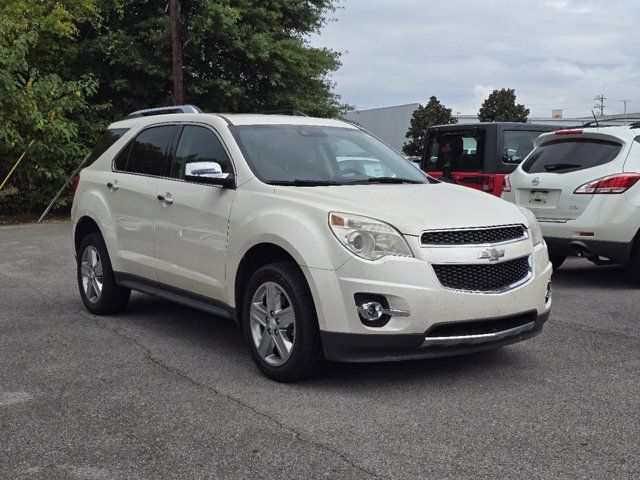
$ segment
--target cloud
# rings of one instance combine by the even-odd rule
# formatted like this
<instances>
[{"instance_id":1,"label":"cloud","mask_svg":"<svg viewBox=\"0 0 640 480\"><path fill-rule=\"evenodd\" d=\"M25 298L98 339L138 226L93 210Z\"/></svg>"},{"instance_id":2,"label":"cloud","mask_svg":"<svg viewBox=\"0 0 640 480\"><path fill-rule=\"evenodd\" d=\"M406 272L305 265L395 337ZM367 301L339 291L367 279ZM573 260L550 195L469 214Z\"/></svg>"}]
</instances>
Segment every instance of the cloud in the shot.
<instances>
[{"instance_id":1,"label":"cloud","mask_svg":"<svg viewBox=\"0 0 640 480\"><path fill-rule=\"evenodd\" d=\"M623 109L619 100L631 99L630 109L640 111L640 57L636 54L640 39L640 11L635 0L548 0L541 2L526 0L494 0L490 2L471 0L345 0L335 14L337 21L329 23L320 34L309 39L313 45L324 46L343 52L343 67L333 75L343 101L363 108L425 101L434 94L445 104L464 113L476 113L480 103L492 88L515 88L519 101L531 109L533 115L550 115L553 108L563 108L567 114L587 115L592 107L594 96L603 93L609 98L606 113L617 113Z\"/></svg>"}]
</instances>

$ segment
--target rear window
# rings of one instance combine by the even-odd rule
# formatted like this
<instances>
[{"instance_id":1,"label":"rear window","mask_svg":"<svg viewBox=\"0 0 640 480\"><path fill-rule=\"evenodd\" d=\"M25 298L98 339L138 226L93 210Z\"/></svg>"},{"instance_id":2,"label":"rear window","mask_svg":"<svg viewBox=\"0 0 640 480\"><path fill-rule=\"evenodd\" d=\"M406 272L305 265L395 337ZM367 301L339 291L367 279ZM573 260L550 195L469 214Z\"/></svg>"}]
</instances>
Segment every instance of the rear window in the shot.
<instances>
[{"instance_id":1,"label":"rear window","mask_svg":"<svg viewBox=\"0 0 640 480\"><path fill-rule=\"evenodd\" d=\"M539 146L523 165L523 170L528 173L542 173L546 172L561 173L566 173L594 167L608 163L616 158L622 147L620 143L604 140L581 138L571 138L552 141Z\"/></svg>"},{"instance_id":2,"label":"rear window","mask_svg":"<svg viewBox=\"0 0 640 480\"><path fill-rule=\"evenodd\" d=\"M503 132L503 148L501 158L503 163L509 165L516 165L522 162L534 148L533 141L541 134L546 132L537 131L515 130L507 130Z\"/></svg>"},{"instance_id":3,"label":"rear window","mask_svg":"<svg viewBox=\"0 0 640 480\"><path fill-rule=\"evenodd\" d=\"M108 129L105 133L99 140L89 155L86 164L90 165L94 162L120 138L129 130L127 129Z\"/></svg>"},{"instance_id":4,"label":"rear window","mask_svg":"<svg viewBox=\"0 0 640 480\"><path fill-rule=\"evenodd\" d=\"M115 161L116 170L146 175L159 176L167 176L168 158L169 149L173 140L178 127L174 125L165 125L163 126L151 127L144 130L136 137L134 141L119 154Z\"/></svg>"},{"instance_id":5,"label":"rear window","mask_svg":"<svg viewBox=\"0 0 640 480\"><path fill-rule=\"evenodd\" d=\"M449 168L453 171L475 171L483 169L484 158L484 131L478 130L450 132L434 130L430 132L427 140L425 164L424 169L427 171L440 171Z\"/></svg>"}]
</instances>

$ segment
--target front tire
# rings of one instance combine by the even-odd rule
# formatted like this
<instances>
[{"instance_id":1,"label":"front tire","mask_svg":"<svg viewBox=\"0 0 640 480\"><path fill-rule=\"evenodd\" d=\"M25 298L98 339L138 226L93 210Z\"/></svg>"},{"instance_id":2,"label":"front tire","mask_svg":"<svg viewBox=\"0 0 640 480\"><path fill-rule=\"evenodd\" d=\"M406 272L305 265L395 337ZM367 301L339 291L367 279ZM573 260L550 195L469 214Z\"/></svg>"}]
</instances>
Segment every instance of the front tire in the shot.
<instances>
[{"instance_id":1,"label":"front tire","mask_svg":"<svg viewBox=\"0 0 640 480\"><path fill-rule=\"evenodd\" d=\"M119 313L125 309L130 297L131 290L121 287L116 284L110 259L104 241L99 233L93 233L86 236L82 241L78 250L77 259L77 277L80 294L85 307L92 313L98 315L105 315Z\"/></svg>"},{"instance_id":2,"label":"front tire","mask_svg":"<svg viewBox=\"0 0 640 480\"><path fill-rule=\"evenodd\" d=\"M257 366L264 375L279 382L295 382L313 375L319 368L324 360L314 302L305 278L297 265L289 262L279 262L266 265L255 272L248 284L244 295L242 324L244 336L252 358Z\"/></svg>"}]
</instances>

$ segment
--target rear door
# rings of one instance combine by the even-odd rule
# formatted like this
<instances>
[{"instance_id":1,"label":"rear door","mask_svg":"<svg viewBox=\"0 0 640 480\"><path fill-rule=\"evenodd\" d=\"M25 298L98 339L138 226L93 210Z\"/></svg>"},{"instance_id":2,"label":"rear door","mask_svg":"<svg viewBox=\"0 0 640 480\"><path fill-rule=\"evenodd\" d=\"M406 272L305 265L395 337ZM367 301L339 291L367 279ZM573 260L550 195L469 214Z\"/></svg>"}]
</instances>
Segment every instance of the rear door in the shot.
<instances>
[{"instance_id":1,"label":"rear door","mask_svg":"<svg viewBox=\"0 0 640 480\"><path fill-rule=\"evenodd\" d=\"M217 175L208 171L233 174L233 167L228 152L218 134L210 126L198 125L184 125L181 130L171 167L170 178L161 179L158 184L158 193L165 201L155 200L155 249L157 278L161 283L193 293L220 300L225 299L225 266L229 218L232 203L236 190L185 180L185 172L194 170L194 166L207 166L209 170L202 168L203 175Z\"/></svg>"},{"instance_id":2,"label":"rear door","mask_svg":"<svg viewBox=\"0 0 640 480\"><path fill-rule=\"evenodd\" d=\"M158 180L168 172L169 150L177 129L176 125L161 125L144 128L116 158L114 164L113 180L108 181L107 187L110 191L109 200L119 245L115 253L119 258L119 264L123 266L124 272L155 281L155 265L153 245L154 235L153 225L155 212Z\"/></svg>"},{"instance_id":3,"label":"rear door","mask_svg":"<svg viewBox=\"0 0 640 480\"><path fill-rule=\"evenodd\" d=\"M512 187L515 191L516 204L530 208L539 219L562 221L575 219L581 215L593 197L592 195L579 195L573 194L576 188L588 182L622 170L623 143L613 137L592 135L586 136L564 136L555 138L538 146L522 166L523 175L514 176L518 183L512 181ZM621 164L616 166L613 162Z\"/></svg>"}]
</instances>

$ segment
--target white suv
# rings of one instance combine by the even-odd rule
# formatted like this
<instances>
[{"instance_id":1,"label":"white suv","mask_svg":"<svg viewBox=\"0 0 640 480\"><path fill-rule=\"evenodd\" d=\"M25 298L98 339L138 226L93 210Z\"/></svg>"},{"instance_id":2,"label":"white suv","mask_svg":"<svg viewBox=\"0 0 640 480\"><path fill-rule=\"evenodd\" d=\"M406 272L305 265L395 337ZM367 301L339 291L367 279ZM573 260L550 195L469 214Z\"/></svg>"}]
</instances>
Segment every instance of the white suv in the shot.
<instances>
[{"instance_id":1,"label":"white suv","mask_svg":"<svg viewBox=\"0 0 640 480\"><path fill-rule=\"evenodd\" d=\"M585 257L598 264L613 263L627 265L631 274L640 281L640 133L640 123L625 127L608 127L562 130L542 135L536 141L536 147L528 157L509 177L504 187L503 198L531 210L539 220L554 265L557 269L567 256Z\"/></svg>"},{"instance_id":2,"label":"white suv","mask_svg":"<svg viewBox=\"0 0 640 480\"><path fill-rule=\"evenodd\" d=\"M432 180L382 142L356 126L340 121L305 117L261 115L226 115L191 113L144 116L113 123L92 154L93 163L82 170L71 210L80 294L88 310L96 314L116 313L126 306L132 289L234 319L240 326L253 359L263 373L278 381L294 381L312 374L324 359L340 361L380 361L460 354L498 347L537 335L549 315L551 300L551 266L538 224L531 213L487 194Z\"/></svg>"}]
</instances>

